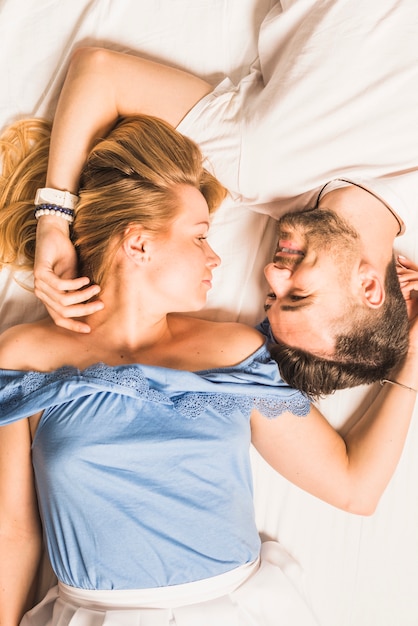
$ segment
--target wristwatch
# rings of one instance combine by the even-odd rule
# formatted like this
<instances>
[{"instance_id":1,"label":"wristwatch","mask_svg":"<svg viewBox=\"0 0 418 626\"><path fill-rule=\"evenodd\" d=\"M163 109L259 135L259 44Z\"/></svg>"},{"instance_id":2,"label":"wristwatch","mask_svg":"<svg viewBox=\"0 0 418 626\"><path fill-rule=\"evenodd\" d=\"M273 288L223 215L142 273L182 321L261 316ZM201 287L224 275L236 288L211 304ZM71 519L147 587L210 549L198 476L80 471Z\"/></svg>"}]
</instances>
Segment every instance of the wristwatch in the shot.
<instances>
[{"instance_id":1,"label":"wristwatch","mask_svg":"<svg viewBox=\"0 0 418 626\"><path fill-rule=\"evenodd\" d=\"M68 209L74 210L78 202L79 198L78 196L67 191L63 191L52 188L41 188L37 190L34 203L36 206L44 204L53 205Z\"/></svg>"}]
</instances>

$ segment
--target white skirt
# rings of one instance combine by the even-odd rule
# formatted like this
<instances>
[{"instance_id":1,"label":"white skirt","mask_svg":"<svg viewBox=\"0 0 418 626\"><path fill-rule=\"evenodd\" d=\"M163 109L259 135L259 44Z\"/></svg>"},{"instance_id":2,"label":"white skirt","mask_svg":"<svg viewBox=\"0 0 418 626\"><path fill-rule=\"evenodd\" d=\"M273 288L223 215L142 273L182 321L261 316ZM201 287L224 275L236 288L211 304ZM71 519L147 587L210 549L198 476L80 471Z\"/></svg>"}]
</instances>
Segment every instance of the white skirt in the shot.
<instances>
[{"instance_id":1,"label":"white skirt","mask_svg":"<svg viewBox=\"0 0 418 626\"><path fill-rule=\"evenodd\" d=\"M51 589L43 600L23 617L20 626L319 626L304 595L294 583L298 566L277 542L270 541L263 543L259 560L222 575L192 583L161 588L133 590L92 591L74 588L60 583Z\"/></svg>"}]
</instances>

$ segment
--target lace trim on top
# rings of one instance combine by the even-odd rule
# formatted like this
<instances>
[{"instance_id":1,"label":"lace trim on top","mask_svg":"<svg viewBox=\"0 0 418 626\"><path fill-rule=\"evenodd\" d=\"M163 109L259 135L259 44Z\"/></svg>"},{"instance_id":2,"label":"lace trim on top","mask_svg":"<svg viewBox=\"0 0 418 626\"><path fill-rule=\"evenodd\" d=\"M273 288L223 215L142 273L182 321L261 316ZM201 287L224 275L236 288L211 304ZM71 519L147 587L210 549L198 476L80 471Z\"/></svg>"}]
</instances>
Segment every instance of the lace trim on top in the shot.
<instances>
[{"instance_id":1,"label":"lace trim on top","mask_svg":"<svg viewBox=\"0 0 418 626\"><path fill-rule=\"evenodd\" d=\"M263 397L239 396L236 394L221 393L206 394L189 393L175 400L174 403L176 410L180 412L184 417L195 419L205 412L209 406L219 413L227 415L231 413L238 407L243 414L249 414L254 407L263 415L268 418L274 418L288 411L297 416L306 416L309 411L310 403L302 396L298 396L294 398L282 399L276 399L272 397Z\"/></svg>"},{"instance_id":2,"label":"lace trim on top","mask_svg":"<svg viewBox=\"0 0 418 626\"><path fill-rule=\"evenodd\" d=\"M245 414L249 414L254 407L269 419L288 411L297 416L305 416L310 410L310 400L297 392L286 398L282 397L275 398L271 390L269 394L262 394L262 385L260 385L260 394L254 395L246 395L238 391L233 393L223 392L198 392L183 390L177 397L171 398L167 395L154 389L150 388L148 380L142 371L140 366L125 366L121 369L99 363L89 367L82 371L72 367L62 367L50 373L46 373L30 371L17 380L13 381L2 390L2 406L6 413L16 407L28 396L50 385L62 382L79 381L87 384L95 381L106 382L113 386L131 389L145 399L153 402L167 404L174 406L176 410L186 418L195 419L199 417L207 411L209 407L220 413L227 415L238 409ZM277 393L280 394L280 387L277 387Z\"/></svg>"}]
</instances>

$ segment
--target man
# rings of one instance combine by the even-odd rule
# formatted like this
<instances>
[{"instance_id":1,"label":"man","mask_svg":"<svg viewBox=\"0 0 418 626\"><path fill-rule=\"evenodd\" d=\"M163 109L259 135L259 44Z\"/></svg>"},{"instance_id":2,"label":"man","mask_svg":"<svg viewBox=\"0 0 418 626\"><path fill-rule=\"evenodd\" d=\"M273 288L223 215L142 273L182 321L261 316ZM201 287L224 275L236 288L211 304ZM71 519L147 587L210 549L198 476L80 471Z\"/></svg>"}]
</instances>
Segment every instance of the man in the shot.
<instances>
[{"instance_id":1,"label":"man","mask_svg":"<svg viewBox=\"0 0 418 626\"><path fill-rule=\"evenodd\" d=\"M258 60L249 75L236 86L226 79L212 91L211 86L196 77L128 55L96 50L81 51L74 57L58 106L52 144L47 187L77 191L80 166L94 138L108 129L118 116L147 113L162 117L198 142L218 178L230 191L233 202L241 202L279 219L278 243L274 263L266 267L266 276L273 290L266 303L272 332L278 344L277 357L287 382L298 385L294 370L304 359L304 370L318 370L320 379L310 384L307 377L302 377L304 389L315 393L381 378L405 353L407 330L406 310L395 278L392 248L395 237L418 216L418 169L416 112L418 108L418 47L413 25L418 21L418 7L413 0L367 0L355 8L345 0L300 0L275 6L261 25ZM87 328L67 318L87 313L100 305L92 303L81 307L79 303L96 293L93 285L81 295L62 292L83 286L85 282L57 281L50 271L68 277L73 270L63 259L65 226L59 218L43 215L39 225L38 258L35 273L37 292L58 322L80 330ZM51 231L62 233L52 240ZM65 305L76 305L64 312ZM58 298L51 287L61 292Z\"/></svg>"},{"instance_id":2,"label":"man","mask_svg":"<svg viewBox=\"0 0 418 626\"><path fill-rule=\"evenodd\" d=\"M371 190L376 188L340 180L328 183L319 195L315 209L289 214L278 221L278 243L273 263L265 268L266 277L272 289L265 306L271 326L271 331L277 343L271 350L273 355L280 364L282 375L295 386L316 395L327 394L336 389L372 382L385 376L405 349L407 325L392 248L394 238L404 230L403 223L380 197Z\"/></svg>"}]
</instances>

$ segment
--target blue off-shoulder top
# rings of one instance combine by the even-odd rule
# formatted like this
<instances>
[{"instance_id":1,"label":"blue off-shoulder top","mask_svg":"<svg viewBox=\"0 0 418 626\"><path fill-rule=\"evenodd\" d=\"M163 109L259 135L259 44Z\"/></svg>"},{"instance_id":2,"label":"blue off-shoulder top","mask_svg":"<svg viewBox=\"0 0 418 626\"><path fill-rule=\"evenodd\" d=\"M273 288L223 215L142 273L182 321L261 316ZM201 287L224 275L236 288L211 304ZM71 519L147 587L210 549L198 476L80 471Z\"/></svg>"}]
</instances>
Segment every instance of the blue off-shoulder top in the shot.
<instances>
[{"instance_id":1,"label":"blue off-shoulder top","mask_svg":"<svg viewBox=\"0 0 418 626\"><path fill-rule=\"evenodd\" d=\"M301 417L309 412L309 400L281 380L276 364L264 346L237 366L193 373L139 364L116 366L97 364L82 371L72 367L64 367L52 372L0 370L0 426L43 411L33 442L32 453L37 492L49 556L58 579L68 585L86 589L126 589L155 587L187 583L220 574L257 558L260 542L254 519L249 451L251 410L254 406L271 419L288 410Z\"/></svg>"}]
</instances>

